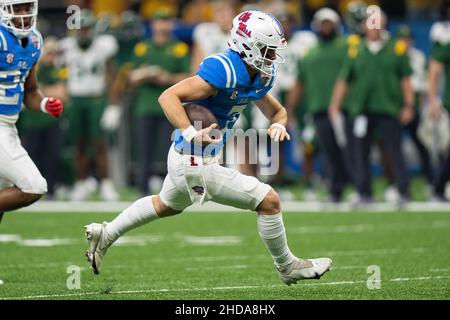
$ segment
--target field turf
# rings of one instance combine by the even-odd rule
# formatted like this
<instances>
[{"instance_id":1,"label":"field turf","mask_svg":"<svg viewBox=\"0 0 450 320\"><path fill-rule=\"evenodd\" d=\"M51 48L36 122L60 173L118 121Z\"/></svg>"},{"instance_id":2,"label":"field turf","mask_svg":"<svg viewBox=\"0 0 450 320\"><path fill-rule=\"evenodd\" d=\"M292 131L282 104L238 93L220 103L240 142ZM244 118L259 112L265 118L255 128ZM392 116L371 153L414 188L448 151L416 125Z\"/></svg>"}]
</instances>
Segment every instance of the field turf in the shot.
<instances>
[{"instance_id":1,"label":"field turf","mask_svg":"<svg viewBox=\"0 0 450 320\"><path fill-rule=\"evenodd\" d=\"M310 258L328 256L334 259L333 269L319 280L310 280L288 287L279 280L270 257L257 234L255 214L249 213L216 213L189 213L152 223L130 233L111 249L105 259L101 276L91 274L84 256L86 248L83 226L91 222L100 222L111 219L116 215L109 213L26 213L8 214L0 226L0 280L0 299L220 299L258 300L268 299L450 299L450 213L285 213L284 218L291 250L297 255ZM378 266L381 273L381 289L368 290L367 282L372 273L368 273L368 266ZM69 266L81 267L80 290L69 290L66 285L72 274Z\"/></svg>"}]
</instances>

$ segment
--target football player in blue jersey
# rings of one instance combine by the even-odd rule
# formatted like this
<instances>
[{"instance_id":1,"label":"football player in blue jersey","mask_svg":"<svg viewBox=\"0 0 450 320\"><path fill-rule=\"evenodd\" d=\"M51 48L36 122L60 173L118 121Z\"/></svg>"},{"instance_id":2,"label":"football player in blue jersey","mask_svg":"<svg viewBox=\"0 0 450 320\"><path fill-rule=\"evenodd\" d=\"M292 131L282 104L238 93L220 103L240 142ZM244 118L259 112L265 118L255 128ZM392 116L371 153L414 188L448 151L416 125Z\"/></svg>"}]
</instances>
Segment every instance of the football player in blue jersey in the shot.
<instances>
[{"instance_id":1,"label":"football player in blue jersey","mask_svg":"<svg viewBox=\"0 0 450 320\"><path fill-rule=\"evenodd\" d=\"M60 117L64 106L60 100L49 97L45 97L39 89L36 78L36 64L40 56L43 41L41 35L36 29L36 23L38 11L38 0L0 0L0 164L0 222L5 211L12 211L30 205L41 198L47 191L47 183L21 144L15 124L18 119L20 111L23 105L30 109L46 113L54 117Z\"/></svg>"},{"instance_id":2,"label":"football player in blue jersey","mask_svg":"<svg viewBox=\"0 0 450 320\"><path fill-rule=\"evenodd\" d=\"M178 214L195 202L203 203L209 201L258 212L257 224L260 237L265 244L274 261L281 280L289 285L303 279L317 279L330 269L332 262L330 258L308 259L300 259L293 255L288 246L281 211L280 199L277 193L268 185L253 177L243 175L236 170L219 166L220 151L224 146L228 134L246 105L253 101L271 122L268 134L276 142L290 138L286 128L288 119L286 109L268 93L273 85L278 67L284 62L278 51L286 47L283 28L277 19L271 15L260 11L245 11L234 19L229 43L230 47L226 52L208 57L203 61L196 76L187 79L166 90L159 98L159 102L167 117L176 129L175 139L168 156L168 175L165 180L160 194L140 199L124 211L110 223L98 224L94 223L86 226L86 234L89 246L86 255L93 271L98 275L106 250L124 233L139 226L161 218ZM184 109L189 107L188 103L200 105L210 110L216 117L218 123L206 128L198 130L192 126ZM221 139L211 137L210 133L216 128L224 131Z\"/></svg>"}]
</instances>

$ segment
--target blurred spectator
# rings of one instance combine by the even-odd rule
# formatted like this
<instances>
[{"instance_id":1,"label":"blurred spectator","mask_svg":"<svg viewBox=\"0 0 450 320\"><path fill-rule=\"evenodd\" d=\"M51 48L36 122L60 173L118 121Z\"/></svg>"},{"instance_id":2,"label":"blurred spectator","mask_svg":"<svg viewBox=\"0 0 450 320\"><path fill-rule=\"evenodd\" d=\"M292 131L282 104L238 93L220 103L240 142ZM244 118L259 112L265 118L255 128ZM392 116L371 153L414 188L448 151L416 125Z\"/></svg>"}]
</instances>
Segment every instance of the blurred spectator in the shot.
<instances>
[{"instance_id":1,"label":"blurred spectator","mask_svg":"<svg viewBox=\"0 0 450 320\"><path fill-rule=\"evenodd\" d=\"M172 38L172 31L174 24L174 16L167 11L157 11L153 17L152 28L153 32L152 39L140 42L136 46L134 52L133 66L135 70L131 72L129 80L130 84L135 90L135 100L133 106L133 110L136 117L137 141L137 148L139 164L139 188L141 193L147 195L149 191L149 181L166 176L166 156L171 144L172 127L164 115L158 103L159 96L170 86L186 78L189 74L189 48L187 44L176 40Z\"/></svg>"},{"instance_id":2,"label":"blurred spectator","mask_svg":"<svg viewBox=\"0 0 450 320\"><path fill-rule=\"evenodd\" d=\"M266 4L266 8L279 19L284 29L287 42L287 48L281 53L285 59L285 63L280 66L280 70L271 93L275 97L284 105L288 105L288 94L295 85L298 71L298 61L303 58L310 49L317 44L317 39L314 33L310 31L295 31L297 15L291 13L288 4L281 1L274 1L276 2ZM300 127L304 128L305 120L304 122L305 115L302 108L299 113L291 114L290 121L291 141L280 144L280 169L277 175L271 178L271 184L277 184L281 198L289 200L292 196L286 188L287 183L296 181L291 173L295 166L299 166L301 156L299 148L303 151L303 173L307 183L311 182L313 174L313 141L302 141L303 144L300 143L300 136L297 123L295 120L299 119ZM253 126L262 129L267 129L270 124L266 117L262 114L257 107L252 110L253 118ZM265 150L261 150L260 157L265 162L266 162L264 153L268 154ZM295 121L295 125L291 124Z\"/></svg>"},{"instance_id":3,"label":"blurred spectator","mask_svg":"<svg viewBox=\"0 0 450 320\"><path fill-rule=\"evenodd\" d=\"M316 13L313 20L313 29L319 34L319 44L312 49L300 63L297 83L290 94L288 109L291 114L295 113L300 97L305 96L307 101L306 105L308 112L313 115L315 128L321 149L325 153L327 164L327 176L330 183L329 188L330 197L333 202L340 202L345 184L351 181L348 166L351 162L350 153L347 147L350 139L347 134L345 120L341 119L339 123L332 124L328 116L328 111L334 86L348 50L346 39L340 36L340 17L333 9L323 8Z\"/></svg>"},{"instance_id":4,"label":"blurred spectator","mask_svg":"<svg viewBox=\"0 0 450 320\"><path fill-rule=\"evenodd\" d=\"M228 47L228 41L232 24L232 21L236 14L235 8L233 4L227 1L214 1L212 5L214 10L213 13L213 21L211 22L200 23L195 27L193 35L192 61L192 65L191 69L194 74L197 71L198 67L204 58L213 54L224 52Z\"/></svg>"},{"instance_id":5,"label":"blurred spectator","mask_svg":"<svg viewBox=\"0 0 450 320\"><path fill-rule=\"evenodd\" d=\"M171 14L175 16L177 14L178 10L178 1L174 0L142 0L141 2L140 9L140 13L143 18L148 20L152 18L155 14L155 13L159 11L159 12L164 10Z\"/></svg>"},{"instance_id":6,"label":"blurred spectator","mask_svg":"<svg viewBox=\"0 0 450 320\"><path fill-rule=\"evenodd\" d=\"M404 25L399 28L396 35L398 39L406 44L409 57L413 72L412 78L412 85L415 97L414 109L415 113L412 122L406 126L416 147L420 157L422 166L423 173L430 185L433 183L433 174L429 152L418 137L417 130L420 122L420 118L424 101L424 97L427 86L426 71L427 63L425 54L421 51L414 47L413 36L411 30L408 26Z\"/></svg>"},{"instance_id":7,"label":"blurred spectator","mask_svg":"<svg viewBox=\"0 0 450 320\"><path fill-rule=\"evenodd\" d=\"M91 7L93 11L96 15L103 13L111 13L116 15L120 15L122 12L130 8L133 2L133 0L91 0Z\"/></svg>"},{"instance_id":8,"label":"blurred spectator","mask_svg":"<svg viewBox=\"0 0 450 320\"><path fill-rule=\"evenodd\" d=\"M21 118L21 124L24 136L25 147L41 172L47 181L48 187L48 196L51 200L54 197L55 185L57 181L58 167L57 163L60 158L61 141L62 135L59 119L52 118L42 113L36 113L25 109L23 116ZM67 70L57 64L57 60L59 52L59 46L56 38L49 37L44 41L43 53L38 65L37 77L42 91L45 96L51 96L57 98L66 103L68 99L66 86Z\"/></svg>"},{"instance_id":9,"label":"blurred spectator","mask_svg":"<svg viewBox=\"0 0 450 320\"><path fill-rule=\"evenodd\" d=\"M118 104L109 106L102 115L101 122L102 128L107 131L116 131L120 126L122 117L125 106L128 106L130 98L128 94L128 78L131 70L134 53L134 49L141 40L144 32L143 26L139 15L133 11L126 11L121 14L117 24L113 24L106 27L105 23L102 28L103 34L109 34L114 36L118 42L118 53L113 57L112 62L114 66L115 73L115 77L111 82L112 86L110 90L114 93L113 99Z\"/></svg>"},{"instance_id":10,"label":"blurred spectator","mask_svg":"<svg viewBox=\"0 0 450 320\"><path fill-rule=\"evenodd\" d=\"M68 108L70 120L70 129L76 142L76 155L75 164L77 181L70 199L78 201L87 199L93 190L89 186L87 179L90 173L90 154L95 153L97 175L100 181L100 193L103 200L114 201L118 199L118 195L109 177L108 166L107 147L105 139L105 132L101 129L100 122L103 113L108 102L108 90L110 86L108 82L114 79L111 60L117 52L118 46L116 39L110 35L95 35L95 28L96 20L91 10L83 9L81 13L81 29L76 31L75 37L69 37L63 40L64 60L69 69L68 89L72 105Z\"/></svg>"},{"instance_id":11,"label":"blurred spectator","mask_svg":"<svg viewBox=\"0 0 450 320\"><path fill-rule=\"evenodd\" d=\"M423 21L424 20L434 20L438 18L439 14L439 6L442 0L406 0L407 6L407 15L409 20Z\"/></svg>"},{"instance_id":12,"label":"blurred spectator","mask_svg":"<svg viewBox=\"0 0 450 320\"><path fill-rule=\"evenodd\" d=\"M348 2L346 6L344 15L345 23L349 30L349 33L359 36L364 36L364 23L367 16L367 5L365 2L358 0Z\"/></svg>"},{"instance_id":13,"label":"blurred spectator","mask_svg":"<svg viewBox=\"0 0 450 320\"><path fill-rule=\"evenodd\" d=\"M431 32L431 39L433 43L432 57L430 62L429 71L429 109L430 115L433 119L437 120L442 117L442 113L445 108L450 113L450 3L447 1L447 6L445 11L447 15L446 21L434 23ZM445 188L447 183L450 179L450 150L444 157L444 161L438 173L434 186L434 199L438 201L448 201L445 195ZM442 75L445 78L444 91L442 102L439 98L439 83Z\"/></svg>"},{"instance_id":14,"label":"blurred spectator","mask_svg":"<svg viewBox=\"0 0 450 320\"><path fill-rule=\"evenodd\" d=\"M182 15L182 20L189 24L194 24L204 22L209 22L213 20L214 16L214 8L212 3L208 0L191 0L184 8Z\"/></svg>"},{"instance_id":15,"label":"blurred spectator","mask_svg":"<svg viewBox=\"0 0 450 320\"><path fill-rule=\"evenodd\" d=\"M349 113L354 120L353 125L355 161L355 179L361 202L365 203L372 200L371 179L369 169L369 156L375 132L378 130L387 151L394 164L396 185L400 195L399 202L403 203L409 199L409 181L404 159L401 148L401 125L406 125L413 119L413 105L414 99L410 77L412 72L407 53L407 47L404 42L391 40L385 29L387 21L386 15L382 15L380 28L371 28L364 22L366 36L360 45L349 48L348 55L337 81L329 111L333 121L337 121L338 115L344 98L349 88L351 89L351 98L349 102Z\"/></svg>"}]
</instances>

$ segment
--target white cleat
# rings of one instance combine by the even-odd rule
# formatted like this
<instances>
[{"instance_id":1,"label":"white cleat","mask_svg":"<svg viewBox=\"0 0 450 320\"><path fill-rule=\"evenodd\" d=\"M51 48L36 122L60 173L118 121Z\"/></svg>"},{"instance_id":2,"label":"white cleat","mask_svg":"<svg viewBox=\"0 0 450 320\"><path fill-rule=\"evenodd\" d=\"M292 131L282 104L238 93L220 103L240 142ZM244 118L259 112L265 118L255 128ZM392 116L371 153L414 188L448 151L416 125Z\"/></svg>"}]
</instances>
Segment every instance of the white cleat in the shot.
<instances>
[{"instance_id":1,"label":"white cleat","mask_svg":"<svg viewBox=\"0 0 450 320\"><path fill-rule=\"evenodd\" d=\"M288 266L283 268L278 268L277 270L282 281L289 286L296 283L300 280L309 279L320 279L320 277L328 271L329 271L332 265L332 260L328 258L321 258L317 259L298 259Z\"/></svg>"},{"instance_id":2,"label":"white cleat","mask_svg":"<svg viewBox=\"0 0 450 320\"><path fill-rule=\"evenodd\" d=\"M106 223L100 224L95 223L85 226L86 231L85 234L88 241L88 251L86 252L86 256L90 265L92 270L93 270L94 274L99 274L103 258L105 254L110 245L105 238L105 229Z\"/></svg>"}]
</instances>

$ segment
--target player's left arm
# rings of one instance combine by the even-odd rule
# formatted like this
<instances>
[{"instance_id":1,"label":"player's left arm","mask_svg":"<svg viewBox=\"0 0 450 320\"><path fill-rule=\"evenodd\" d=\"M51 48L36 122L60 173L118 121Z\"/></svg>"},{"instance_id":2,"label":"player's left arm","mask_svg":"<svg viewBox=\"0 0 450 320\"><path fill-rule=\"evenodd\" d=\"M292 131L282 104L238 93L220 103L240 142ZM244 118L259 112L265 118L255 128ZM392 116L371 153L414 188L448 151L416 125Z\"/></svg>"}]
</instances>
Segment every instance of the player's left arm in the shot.
<instances>
[{"instance_id":1,"label":"player's left arm","mask_svg":"<svg viewBox=\"0 0 450 320\"><path fill-rule=\"evenodd\" d=\"M41 111L49 114L54 117L58 118L61 116L63 109L63 104L61 100L55 98L49 97L45 97L39 87L36 74L36 64L30 72L25 82L25 86L24 103L27 108L37 111Z\"/></svg>"},{"instance_id":2,"label":"player's left arm","mask_svg":"<svg viewBox=\"0 0 450 320\"><path fill-rule=\"evenodd\" d=\"M285 108L270 94L266 94L263 98L255 102L266 118L270 120L271 124L270 128L268 129L268 133L273 140L277 142L279 141L290 140L290 136L287 131L286 127L288 122L288 114Z\"/></svg>"},{"instance_id":3,"label":"player's left arm","mask_svg":"<svg viewBox=\"0 0 450 320\"><path fill-rule=\"evenodd\" d=\"M404 104L402 109L400 113L400 121L403 125L407 125L408 124L413 120L414 116L414 91L412 85L411 77L409 75L408 77L404 77L401 81L401 86L403 97L403 102Z\"/></svg>"},{"instance_id":4,"label":"player's left arm","mask_svg":"<svg viewBox=\"0 0 450 320\"><path fill-rule=\"evenodd\" d=\"M414 91L412 86L412 82L411 78L413 74L413 70L411 64L410 58L406 53L399 57L399 70L401 89L403 97L403 106L400 113L399 119L402 124L405 125L409 124L413 119L414 117Z\"/></svg>"}]
</instances>

